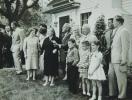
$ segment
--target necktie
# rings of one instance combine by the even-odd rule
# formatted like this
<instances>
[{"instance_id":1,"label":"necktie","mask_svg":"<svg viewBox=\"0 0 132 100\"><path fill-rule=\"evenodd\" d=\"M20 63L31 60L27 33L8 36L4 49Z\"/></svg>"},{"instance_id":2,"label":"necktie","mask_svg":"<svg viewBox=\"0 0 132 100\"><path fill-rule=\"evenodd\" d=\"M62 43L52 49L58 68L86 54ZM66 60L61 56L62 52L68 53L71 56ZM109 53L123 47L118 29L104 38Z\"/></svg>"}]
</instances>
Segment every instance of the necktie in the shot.
<instances>
[{"instance_id":1,"label":"necktie","mask_svg":"<svg viewBox=\"0 0 132 100\"><path fill-rule=\"evenodd\" d=\"M111 44L112 46L113 40L114 38L118 29L117 27L116 29L114 29L110 37L111 39L110 45Z\"/></svg>"}]
</instances>

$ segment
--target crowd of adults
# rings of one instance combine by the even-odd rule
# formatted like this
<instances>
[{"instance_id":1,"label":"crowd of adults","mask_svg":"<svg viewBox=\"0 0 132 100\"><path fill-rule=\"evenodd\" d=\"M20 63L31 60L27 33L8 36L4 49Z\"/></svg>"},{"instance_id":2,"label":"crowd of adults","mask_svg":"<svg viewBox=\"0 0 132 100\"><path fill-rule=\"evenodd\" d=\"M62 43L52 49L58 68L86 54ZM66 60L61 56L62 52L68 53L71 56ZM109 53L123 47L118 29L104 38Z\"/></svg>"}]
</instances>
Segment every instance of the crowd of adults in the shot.
<instances>
[{"instance_id":1,"label":"crowd of adults","mask_svg":"<svg viewBox=\"0 0 132 100\"><path fill-rule=\"evenodd\" d=\"M23 28L19 27L17 23L12 21L11 26L11 27L7 25L4 29L0 28L0 68L5 67L10 67L14 66L16 70L16 74L20 75L23 71L22 67L22 63L25 59L25 64L27 72L27 79L25 80L30 80L31 76L33 80L36 80L36 71L37 69L41 69L43 70L45 83L42 85L46 86L50 79L50 86L54 86L54 80L58 75L59 77L59 69L61 69L63 73L65 81L67 78L67 68L66 59L68 48L68 42L71 38L75 40L78 49L80 45L83 45L81 43L86 40L90 40L90 38L96 36L96 34L92 34L88 25L89 24L84 24L82 27L82 33L80 33L79 28L80 27L76 26L71 29L70 24L66 23L63 25L62 32L63 37L62 40L56 36L55 30L51 27L49 28L44 24L40 24L39 28L34 27L28 30L29 35L25 35L24 30ZM130 45L130 41L129 34L126 28L125 29L123 25L124 23L124 18L118 15L113 18L108 19L108 29L105 30L102 35L105 37L106 45L102 46L106 48L100 51L103 55L104 68L105 74L108 80L109 94L111 100L117 96L118 99L122 99L126 98L127 84L127 72L128 52ZM100 42L102 41L101 39Z\"/></svg>"}]
</instances>

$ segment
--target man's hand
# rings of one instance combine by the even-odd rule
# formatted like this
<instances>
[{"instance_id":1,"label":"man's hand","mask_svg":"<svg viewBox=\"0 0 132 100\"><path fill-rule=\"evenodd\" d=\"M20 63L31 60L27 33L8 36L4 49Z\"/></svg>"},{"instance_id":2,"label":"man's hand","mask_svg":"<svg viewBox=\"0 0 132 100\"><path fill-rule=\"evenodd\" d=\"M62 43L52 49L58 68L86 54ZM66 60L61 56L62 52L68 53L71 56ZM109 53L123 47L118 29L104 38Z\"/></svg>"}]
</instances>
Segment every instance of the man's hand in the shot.
<instances>
[{"instance_id":1,"label":"man's hand","mask_svg":"<svg viewBox=\"0 0 132 100\"><path fill-rule=\"evenodd\" d=\"M127 62L123 62L123 60L120 64L120 66L124 66L128 63Z\"/></svg>"}]
</instances>

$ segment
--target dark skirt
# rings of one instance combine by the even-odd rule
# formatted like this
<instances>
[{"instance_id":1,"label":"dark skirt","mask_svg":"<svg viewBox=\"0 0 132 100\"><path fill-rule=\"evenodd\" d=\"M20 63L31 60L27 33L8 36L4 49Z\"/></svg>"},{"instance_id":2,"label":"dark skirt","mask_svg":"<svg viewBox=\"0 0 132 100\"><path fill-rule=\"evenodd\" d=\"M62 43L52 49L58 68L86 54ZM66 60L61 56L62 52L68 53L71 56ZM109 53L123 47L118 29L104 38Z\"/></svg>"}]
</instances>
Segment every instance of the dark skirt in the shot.
<instances>
[{"instance_id":1,"label":"dark skirt","mask_svg":"<svg viewBox=\"0 0 132 100\"><path fill-rule=\"evenodd\" d=\"M58 76L58 68L59 64L57 63L59 63L58 60L58 54L54 55L49 55L45 54L44 57L44 75L49 76Z\"/></svg>"},{"instance_id":2,"label":"dark skirt","mask_svg":"<svg viewBox=\"0 0 132 100\"><path fill-rule=\"evenodd\" d=\"M71 91L73 93L77 93L78 92L79 84L79 75L78 68L75 66L69 65L68 63L67 68L68 66L67 73L67 78L69 87L69 91Z\"/></svg>"}]
</instances>

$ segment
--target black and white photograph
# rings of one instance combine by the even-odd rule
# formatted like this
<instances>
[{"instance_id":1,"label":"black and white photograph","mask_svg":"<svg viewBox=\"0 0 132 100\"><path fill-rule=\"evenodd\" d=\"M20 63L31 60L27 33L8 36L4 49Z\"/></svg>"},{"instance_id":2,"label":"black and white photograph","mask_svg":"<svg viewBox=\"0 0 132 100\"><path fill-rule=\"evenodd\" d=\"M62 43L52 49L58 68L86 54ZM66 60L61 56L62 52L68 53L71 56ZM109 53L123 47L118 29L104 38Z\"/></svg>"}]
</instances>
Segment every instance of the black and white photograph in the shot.
<instances>
[{"instance_id":1,"label":"black and white photograph","mask_svg":"<svg viewBox=\"0 0 132 100\"><path fill-rule=\"evenodd\" d=\"M132 0L0 0L0 100L132 100L132 9Z\"/></svg>"}]
</instances>

